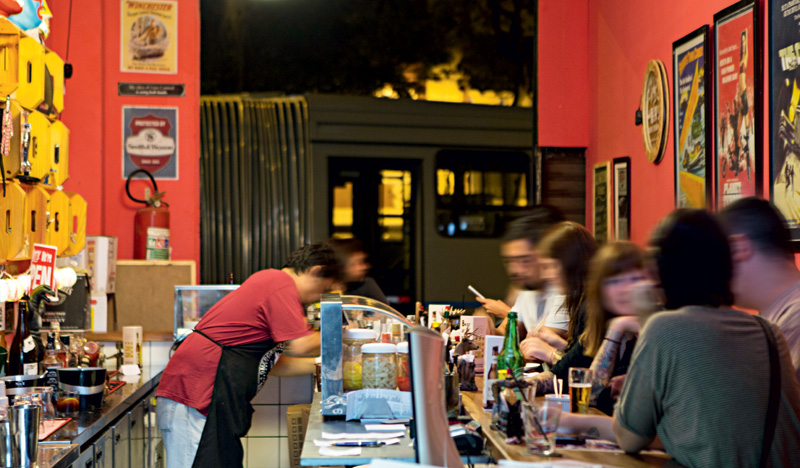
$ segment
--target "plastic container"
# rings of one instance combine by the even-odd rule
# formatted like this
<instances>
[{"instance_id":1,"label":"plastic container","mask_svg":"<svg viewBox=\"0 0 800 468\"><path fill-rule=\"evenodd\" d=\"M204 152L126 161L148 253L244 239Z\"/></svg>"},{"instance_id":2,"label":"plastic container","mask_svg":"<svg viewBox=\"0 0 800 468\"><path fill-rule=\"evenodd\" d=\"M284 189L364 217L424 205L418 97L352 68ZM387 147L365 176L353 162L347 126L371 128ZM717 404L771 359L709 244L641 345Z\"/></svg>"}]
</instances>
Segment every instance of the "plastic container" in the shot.
<instances>
[{"instance_id":1,"label":"plastic container","mask_svg":"<svg viewBox=\"0 0 800 468\"><path fill-rule=\"evenodd\" d=\"M343 362L343 390L347 392L355 390L360 390L362 387L362 346L366 344L375 343L376 338L376 334L374 330L366 329L351 329L344 331L342 340L343 346L342 358Z\"/></svg>"},{"instance_id":2,"label":"plastic container","mask_svg":"<svg viewBox=\"0 0 800 468\"><path fill-rule=\"evenodd\" d=\"M365 344L361 347L362 359L362 388L367 389L379 388L380 389L395 389L397 386L397 346L390 343L375 343L371 344Z\"/></svg>"},{"instance_id":3,"label":"plastic container","mask_svg":"<svg viewBox=\"0 0 800 468\"><path fill-rule=\"evenodd\" d=\"M397 386L399 391L411 391L410 372L410 366L408 350L408 342L401 342L397 344Z\"/></svg>"}]
</instances>

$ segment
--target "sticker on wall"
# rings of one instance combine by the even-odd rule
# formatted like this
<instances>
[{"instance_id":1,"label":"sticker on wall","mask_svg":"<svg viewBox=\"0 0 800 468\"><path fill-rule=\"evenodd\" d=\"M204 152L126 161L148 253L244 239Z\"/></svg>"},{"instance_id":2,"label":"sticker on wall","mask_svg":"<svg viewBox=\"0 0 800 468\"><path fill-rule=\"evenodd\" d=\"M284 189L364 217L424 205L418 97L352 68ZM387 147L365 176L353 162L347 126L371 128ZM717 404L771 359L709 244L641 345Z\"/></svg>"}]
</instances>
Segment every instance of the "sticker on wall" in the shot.
<instances>
[{"instance_id":1,"label":"sticker on wall","mask_svg":"<svg viewBox=\"0 0 800 468\"><path fill-rule=\"evenodd\" d=\"M178 180L178 107L145 107L123 106L123 169L122 178L126 179L131 173L138 169L145 169L158 179Z\"/></svg>"},{"instance_id":2,"label":"sticker on wall","mask_svg":"<svg viewBox=\"0 0 800 468\"><path fill-rule=\"evenodd\" d=\"M177 74L177 12L178 4L174 1L150 1L123 1L121 9L121 40L120 44L121 72Z\"/></svg>"}]
</instances>

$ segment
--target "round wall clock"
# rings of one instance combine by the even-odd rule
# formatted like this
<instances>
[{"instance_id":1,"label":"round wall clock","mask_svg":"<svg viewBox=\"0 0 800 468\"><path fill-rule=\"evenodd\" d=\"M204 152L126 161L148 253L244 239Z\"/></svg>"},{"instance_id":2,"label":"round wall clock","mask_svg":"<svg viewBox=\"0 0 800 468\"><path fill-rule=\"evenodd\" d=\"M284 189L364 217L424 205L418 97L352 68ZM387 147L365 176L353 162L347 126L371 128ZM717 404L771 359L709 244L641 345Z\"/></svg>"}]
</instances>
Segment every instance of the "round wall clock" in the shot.
<instances>
[{"instance_id":1,"label":"round wall clock","mask_svg":"<svg viewBox=\"0 0 800 468\"><path fill-rule=\"evenodd\" d=\"M649 161L658 164L665 153L669 122L669 90L665 67L660 60L652 60L648 63L645 75L641 100L641 106L643 119L642 130L645 150Z\"/></svg>"}]
</instances>

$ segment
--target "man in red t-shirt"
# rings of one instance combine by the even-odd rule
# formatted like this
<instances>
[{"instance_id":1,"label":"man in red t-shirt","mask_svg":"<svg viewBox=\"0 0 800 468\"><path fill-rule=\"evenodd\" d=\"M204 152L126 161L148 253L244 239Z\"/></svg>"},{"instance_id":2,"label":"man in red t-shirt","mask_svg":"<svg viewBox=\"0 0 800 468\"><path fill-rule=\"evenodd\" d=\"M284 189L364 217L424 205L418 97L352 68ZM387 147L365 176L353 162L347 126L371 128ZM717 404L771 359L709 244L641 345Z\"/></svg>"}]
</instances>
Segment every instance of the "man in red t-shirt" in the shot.
<instances>
[{"instance_id":1,"label":"man in red t-shirt","mask_svg":"<svg viewBox=\"0 0 800 468\"><path fill-rule=\"evenodd\" d=\"M242 466L243 452L240 440L249 430L253 410L249 402L256 394L269 372L283 376L313 371L313 365L297 359L281 358L273 369L275 354L282 352L290 356L319 355L319 334L310 330L304 312L305 305L315 303L339 276L339 268L332 250L321 242L303 247L292 253L282 270L263 270L252 275L235 291L225 297L207 312L195 329L183 342L171 358L161 378L157 394L158 424L162 431L166 449L168 468L192 467Z\"/></svg>"}]
</instances>

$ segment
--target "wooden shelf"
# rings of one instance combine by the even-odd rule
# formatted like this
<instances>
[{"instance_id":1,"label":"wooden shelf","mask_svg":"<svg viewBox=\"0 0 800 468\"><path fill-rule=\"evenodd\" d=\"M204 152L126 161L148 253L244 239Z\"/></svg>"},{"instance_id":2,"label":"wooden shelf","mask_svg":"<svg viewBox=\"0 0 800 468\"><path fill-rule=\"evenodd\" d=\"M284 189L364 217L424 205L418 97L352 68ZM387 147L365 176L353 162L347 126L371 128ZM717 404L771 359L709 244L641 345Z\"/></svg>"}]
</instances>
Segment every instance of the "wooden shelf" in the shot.
<instances>
[{"instance_id":1,"label":"wooden shelf","mask_svg":"<svg viewBox=\"0 0 800 468\"><path fill-rule=\"evenodd\" d=\"M173 331L143 331L143 341L148 342L174 342ZM121 331L112 331L114 332L100 333L86 333L87 340L102 342L120 342L123 340Z\"/></svg>"}]
</instances>

